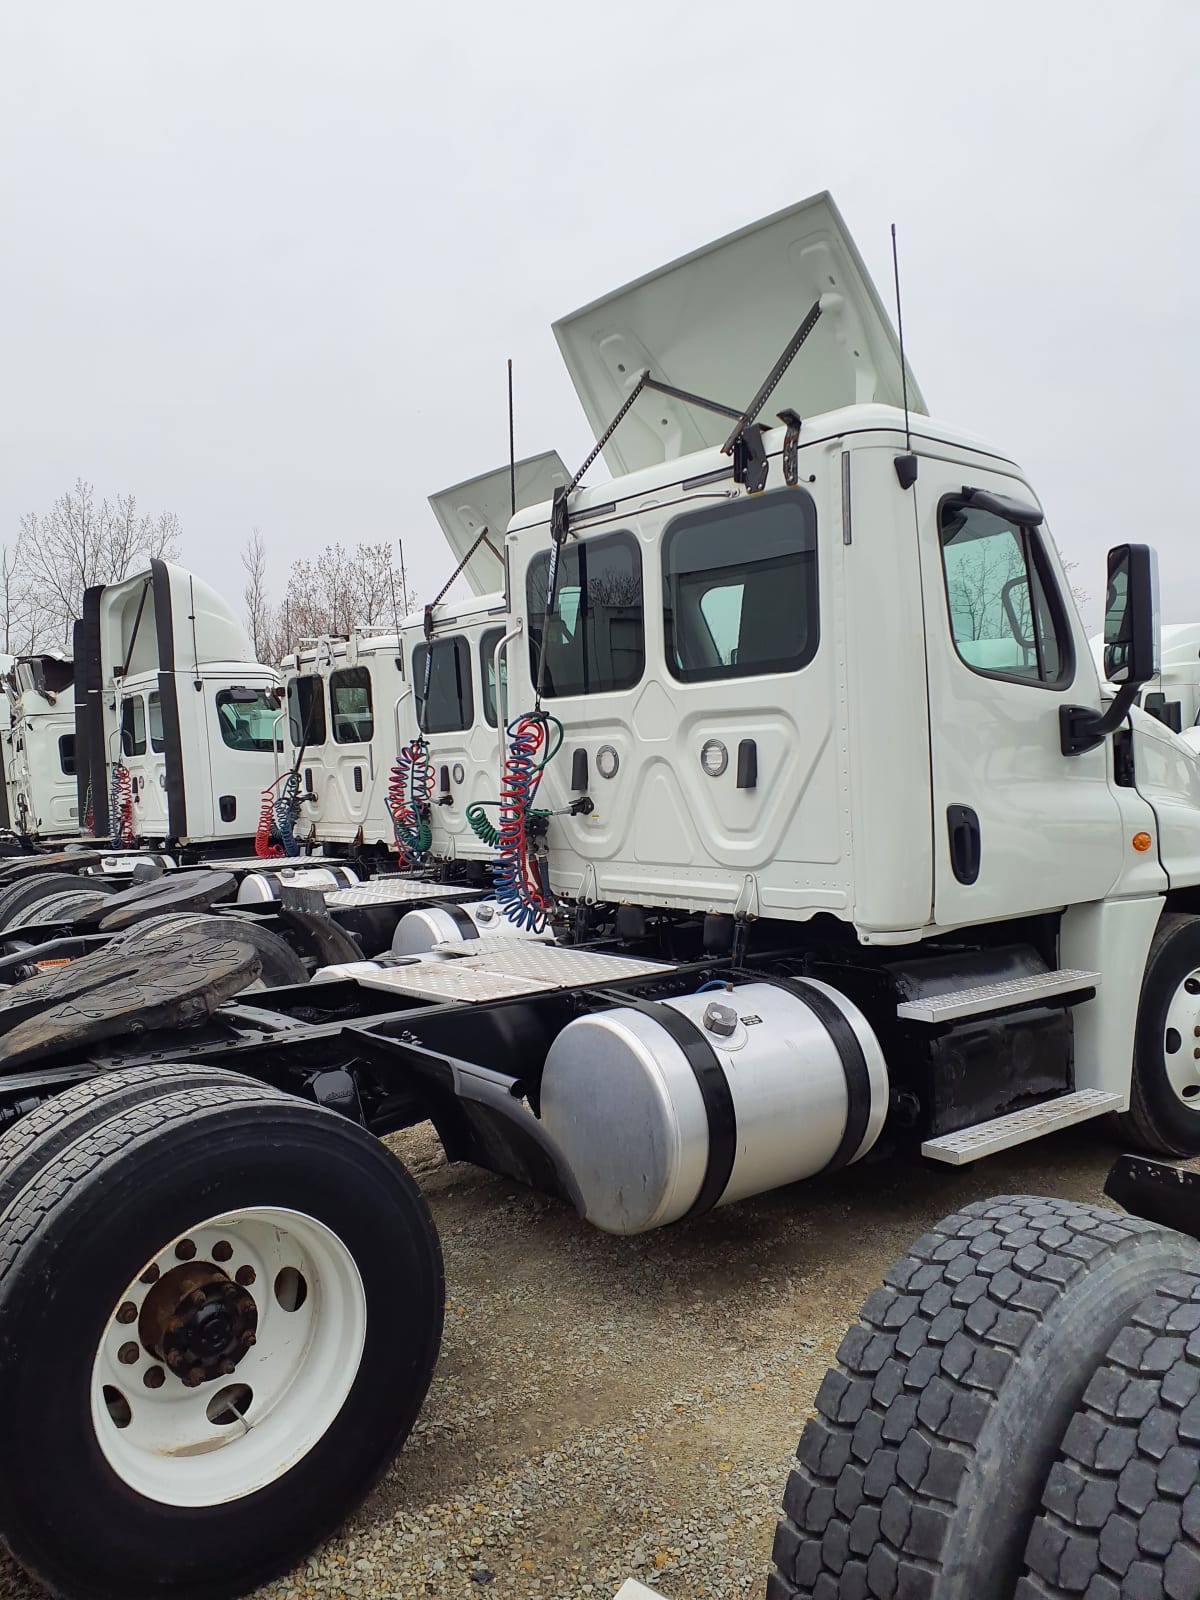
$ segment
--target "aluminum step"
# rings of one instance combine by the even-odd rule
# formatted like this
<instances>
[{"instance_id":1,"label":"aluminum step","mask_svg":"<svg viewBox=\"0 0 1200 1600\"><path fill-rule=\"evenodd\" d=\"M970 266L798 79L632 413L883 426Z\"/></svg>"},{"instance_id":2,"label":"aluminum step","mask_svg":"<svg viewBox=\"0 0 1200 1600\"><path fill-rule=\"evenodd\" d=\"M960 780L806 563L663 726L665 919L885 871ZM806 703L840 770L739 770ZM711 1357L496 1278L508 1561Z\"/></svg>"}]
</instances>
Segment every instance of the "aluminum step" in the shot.
<instances>
[{"instance_id":1,"label":"aluminum step","mask_svg":"<svg viewBox=\"0 0 1200 1600\"><path fill-rule=\"evenodd\" d=\"M952 1165L962 1165L1122 1107L1124 1097L1114 1092L1084 1089L924 1142L920 1150L925 1157Z\"/></svg>"},{"instance_id":2,"label":"aluminum step","mask_svg":"<svg viewBox=\"0 0 1200 1600\"><path fill-rule=\"evenodd\" d=\"M928 1023L942 1023L974 1015L987 1014L1040 1001L1087 988L1098 988L1101 980L1100 973L1081 969L1063 969L901 1002L896 1008L899 1019Z\"/></svg>"}]
</instances>

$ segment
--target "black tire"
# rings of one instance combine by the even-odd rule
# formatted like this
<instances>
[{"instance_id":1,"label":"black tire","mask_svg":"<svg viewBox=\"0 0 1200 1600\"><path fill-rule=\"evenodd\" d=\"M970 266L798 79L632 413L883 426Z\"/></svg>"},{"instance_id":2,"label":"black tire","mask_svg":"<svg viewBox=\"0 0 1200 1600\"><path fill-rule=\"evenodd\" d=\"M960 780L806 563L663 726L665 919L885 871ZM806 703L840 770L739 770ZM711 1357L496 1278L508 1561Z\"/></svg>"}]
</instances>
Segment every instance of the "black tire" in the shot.
<instances>
[{"instance_id":1,"label":"black tire","mask_svg":"<svg viewBox=\"0 0 1200 1600\"><path fill-rule=\"evenodd\" d=\"M436 1234L423 1198L403 1166L365 1131L322 1109L249 1086L175 1092L120 1112L70 1144L21 1191L0 1222L0 1410L7 1440L22 1443L0 1451L0 1526L13 1555L55 1593L77 1600L120 1600L152 1593L177 1600L229 1600L290 1569L353 1510L404 1442L427 1391L440 1341L445 1289ZM145 1265L208 1218L267 1206L320 1222L349 1254L361 1280L365 1309L362 1351L344 1399L321 1435L266 1485L229 1498L235 1466L223 1466L222 1500L179 1506L134 1490L110 1463L103 1418L92 1421L93 1363ZM232 1436L228 1459L269 1422ZM130 1368L131 1406L141 1404L135 1366ZM331 1306L346 1302L317 1279Z\"/></svg>"},{"instance_id":2,"label":"black tire","mask_svg":"<svg viewBox=\"0 0 1200 1600\"><path fill-rule=\"evenodd\" d=\"M79 891L91 882L76 875L58 872L47 872L20 879L0 891L0 931L7 928L11 918L32 905L66 891ZM112 892L108 887L96 889L98 895Z\"/></svg>"},{"instance_id":3,"label":"black tire","mask_svg":"<svg viewBox=\"0 0 1200 1600\"><path fill-rule=\"evenodd\" d=\"M1162 915L1149 953L1141 991L1136 1028L1129 1110L1111 1119L1121 1140L1151 1153L1176 1157L1200 1155L1200 1093L1194 1110L1183 1102L1171 1087L1166 1065L1164 1040L1169 1004L1178 986L1194 971L1200 970L1200 918L1167 911ZM1191 1050L1196 1039L1179 1040L1179 1049Z\"/></svg>"},{"instance_id":4,"label":"black tire","mask_svg":"<svg viewBox=\"0 0 1200 1600\"><path fill-rule=\"evenodd\" d=\"M1200 1265L1200 1245L1134 1217L1058 1200L1009 1196L974 1204L942 1221L891 1268L848 1332L816 1398L817 1413L801 1438L775 1540L768 1600L1011 1600L1041 1496L1064 1430L1113 1334L1165 1274Z\"/></svg>"},{"instance_id":5,"label":"black tire","mask_svg":"<svg viewBox=\"0 0 1200 1600\"><path fill-rule=\"evenodd\" d=\"M271 929L262 926L249 917L217 916L213 913L167 913L148 919L119 936L123 944L134 946L140 937L148 932L172 925L219 927L222 933L241 939L256 951L262 963L261 984L267 988L302 985L309 981L309 973L303 962L289 944Z\"/></svg>"},{"instance_id":6,"label":"black tire","mask_svg":"<svg viewBox=\"0 0 1200 1600\"><path fill-rule=\"evenodd\" d=\"M1029 1573L1018 1585L1015 1600L1048 1600L1085 1595L1086 1600L1195 1600L1200 1594L1200 1330L1200 1276L1179 1273L1140 1306L1114 1340L1070 1422L1043 1496L1043 1510L1030 1536L1026 1557Z\"/></svg>"},{"instance_id":7,"label":"black tire","mask_svg":"<svg viewBox=\"0 0 1200 1600\"><path fill-rule=\"evenodd\" d=\"M241 1075L215 1068L196 1065L153 1064L115 1070L81 1082L43 1102L0 1136L0 1219L10 1202L47 1162L93 1127L128 1107L179 1089L217 1085L260 1087L264 1093L272 1091Z\"/></svg>"}]
</instances>

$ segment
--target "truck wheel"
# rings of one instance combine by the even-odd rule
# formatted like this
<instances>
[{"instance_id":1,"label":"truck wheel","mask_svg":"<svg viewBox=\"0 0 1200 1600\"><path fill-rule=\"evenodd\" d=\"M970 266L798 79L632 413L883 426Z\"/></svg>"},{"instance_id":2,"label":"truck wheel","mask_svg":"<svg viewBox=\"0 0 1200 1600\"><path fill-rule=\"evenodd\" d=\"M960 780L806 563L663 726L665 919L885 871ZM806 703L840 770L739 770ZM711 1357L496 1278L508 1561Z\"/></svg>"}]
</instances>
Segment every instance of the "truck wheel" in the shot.
<instances>
[{"instance_id":1,"label":"truck wheel","mask_svg":"<svg viewBox=\"0 0 1200 1600\"><path fill-rule=\"evenodd\" d=\"M215 1085L254 1085L266 1094L272 1091L239 1074L204 1066L153 1064L107 1072L77 1084L47 1100L19 1120L0 1139L0 1214L41 1167L92 1127L122 1110L176 1089Z\"/></svg>"},{"instance_id":2,"label":"truck wheel","mask_svg":"<svg viewBox=\"0 0 1200 1600\"><path fill-rule=\"evenodd\" d=\"M1018 1585L1015 1600L1056 1600L1060 1597L1085 1595L1094 1600L1141 1600L1145 1597L1192 1600L1200 1594L1200 1303L1200 1278L1182 1273L1167 1282L1135 1312L1113 1342L1069 1424L1043 1496L1043 1510L1031 1533L1026 1556L1029 1573Z\"/></svg>"},{"instance_id":3,"label":"truck wheel","mask_svg":"<svg viewBox=\"0 0 1200 1600\"><path fill-rule=\"evenodd\" d=\"M1196 1242L1135 1218L1050 1198L1008 1197L975 1203L943 1220L885 1274L885 1285L870 1295L816 1396L817 1413L801 1438L775 1540L768 1600L810 1596L817 1600L1010 1600L1022 1569L1023 1554L1064 1429L1115 1332L1165 1274L1200 1265Z\"/></svg>"},{"instance_id":4,"label":"truck wheel","mask_svg":"<svg viewBox=\"0 0 1200 1600\"><path fill-rule=\"evenodd\" d=\"M365 1131L322 1109L250 1085L179 1090L116 1113L61 1150L21 1191L0 1220L0 1407L6 1439L21 1445L0 1451L0 1527L15 1557L55 1593L105 1600L152 1593L178 1600L228 1600L291 1568L353 1509L401 1446L424 1400L440 1342L445 1287L436 1235L423 1198L402 1165Z\"/></svg>"},{"instance_id":5,"label":"truck wheel","mask_svg":"<svg viewBox=\"0 0 1200 1600\"><path fill-rule=\"evenodd\" d=\"M1200 1154L1200 918L1176 913L1164 913L1153 940L1143 980L1137 1020L1129 1111L1113 1118L1122 1139L1152 1153L1177 1157Z\"/></svg>"}]
</instances>

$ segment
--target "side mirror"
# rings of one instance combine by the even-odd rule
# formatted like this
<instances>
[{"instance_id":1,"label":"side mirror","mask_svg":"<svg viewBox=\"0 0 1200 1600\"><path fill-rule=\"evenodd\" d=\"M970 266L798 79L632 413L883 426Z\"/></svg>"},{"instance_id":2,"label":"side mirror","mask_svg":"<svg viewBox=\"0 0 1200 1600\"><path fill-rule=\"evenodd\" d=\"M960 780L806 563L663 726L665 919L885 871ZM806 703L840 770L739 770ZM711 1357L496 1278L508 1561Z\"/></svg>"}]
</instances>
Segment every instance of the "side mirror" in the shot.
<instances>
[{"instance_id":1,"label":"side mirror","mask_svg":"<svg viewBox=\"0 0 1200 1600\"><path fill-rule=\"evenodd\" d=\"M1141 686L1159 674L1160 666L1158 578L1155 552L1147 545L1133 544L1114 547L1109 553L1104 642L1104 675L1109 682L1119 685L1116 697L1102 713L1088 707L1064 705L1059 708L1061 750L1064 756L1076 756L1094 748L1122 724Z\"/></svg>"},{"instance_id":2,"label":"side mirror","mask_svg":"<svg viewBox=\"0 0 1200 1600\"><path fill-rule=\"evenodd\" d=\"M1108 682L1134 686L1143 684L1157 676L1160 670L1158 573L1155 552L1147 545L1132 544L1115 547L1109 552L1104 639L1104 672Z\"/></svg>"}]
</instances>

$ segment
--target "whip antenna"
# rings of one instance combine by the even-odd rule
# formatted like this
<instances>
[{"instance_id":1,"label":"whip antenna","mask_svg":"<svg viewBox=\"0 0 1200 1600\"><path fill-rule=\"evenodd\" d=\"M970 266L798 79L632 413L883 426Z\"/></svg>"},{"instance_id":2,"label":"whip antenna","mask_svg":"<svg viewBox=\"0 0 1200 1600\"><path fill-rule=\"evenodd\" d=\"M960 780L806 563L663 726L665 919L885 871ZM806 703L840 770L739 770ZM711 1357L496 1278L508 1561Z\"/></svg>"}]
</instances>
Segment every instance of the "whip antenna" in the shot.
<instances>
[{"instance_id":1,"label":"whip antenna","mask_svg":"<svg viewBox=\"0 0 1200 1600\"><path fill-rule=\"evenodd\" d=\"M508 418L509 440L510 512L510 516L515 516L516 508L514 424L514 420L512 359L508 358L507 366Z\"/></svg>"},{"instance_id":2,"label":"whip antenna","mask_svg":"<svg viewBox=\"0 0 1200 1600\"><path fill-rule=\"evenodd\" d=\"M902 385L902 394L905 424L906 444L906 454L895 458L894 465L901 487L908 490L917 479L917 459L912 452L909 407L907 391L907 365L905 357L896 227L894 221L891 225L891 237Z\"/></svg>"}]
</instances>

